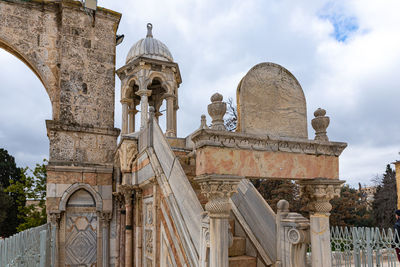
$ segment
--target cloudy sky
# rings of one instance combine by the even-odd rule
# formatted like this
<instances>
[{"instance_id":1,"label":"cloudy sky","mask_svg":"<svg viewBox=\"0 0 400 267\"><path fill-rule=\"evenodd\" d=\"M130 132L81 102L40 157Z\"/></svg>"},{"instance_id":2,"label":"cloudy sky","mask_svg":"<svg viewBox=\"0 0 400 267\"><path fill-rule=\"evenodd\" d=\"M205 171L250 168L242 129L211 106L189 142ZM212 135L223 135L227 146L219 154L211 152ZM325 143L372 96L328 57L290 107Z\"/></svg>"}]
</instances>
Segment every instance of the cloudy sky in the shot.
<instances>
[{"instance_id":1,"label":"cloudy sky","mask_svg":"<svg viewBox=\"0 0 400 267\"><path fill-rule=\"evenodd\" d=\"M330 140L348 142L348 147L341 156L340 163L341 178L353 185L358 183L369 184L372 177L384 172L386 164L400 158L400 46L400 2L396 0L391 1L367 0L304 1L274 0L157 0L136 1L130 0L99 0L99 5L123 13L118 32L126 35L123 43L117 47L117 68L122 67L130 47L139 39L145 37L147 21L153 23L153 35L167 45L180 67L183 81L180 88L180 109L178 113L178 136L186 136L199 126L201 114L205 113L210 96L217 91L223 94L225 98L235 98L235 91L239 81L251 67L260 62L273 62L284 66L296 76L302 86L306 96L309 122L314 110L319 107L325 108L331 119L328 134ZM11 55L0 49L0 147L4 147L15 157L19 166L32 166L48 156L48 144L44 119L51 119L51 107L49 99L41 83L27 67ZM119 99L120 85L117 78L116 91L116 113L115 124L119 129L121 124ZM313 138L314 131L309 127L309 138Z\"/></svg>"}]
</instances>

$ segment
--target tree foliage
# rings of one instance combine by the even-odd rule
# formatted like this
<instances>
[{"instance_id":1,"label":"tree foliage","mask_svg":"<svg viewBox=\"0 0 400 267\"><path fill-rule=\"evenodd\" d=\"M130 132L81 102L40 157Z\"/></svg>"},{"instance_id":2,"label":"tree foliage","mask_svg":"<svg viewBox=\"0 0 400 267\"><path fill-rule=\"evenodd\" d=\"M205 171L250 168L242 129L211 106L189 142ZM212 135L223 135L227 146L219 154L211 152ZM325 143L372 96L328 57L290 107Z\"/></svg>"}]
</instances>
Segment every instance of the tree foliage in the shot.
<instances>
[{"instance_id":1,"label":"tree foliage","mask_svg":"<svg viewBox=\"0 0 400 267\"><path fill-rule=\"evenodd\" d=\"M381 179L376 179L377 185L376 193L374 195L374 200L372 206L373 210L373 214L375 221L375 226L380 227L386 228L393 227L395 220L395 216L394 216L397 204L396 174L389 164L386 166L386 170Z\"/></svg>"},{"instance_id":2,"label":"tree foliage","mask_svg":"<svg viewBox=\"0 0 400 267\"><path fill-rule=\"evenodd\" d=\"M34 170L29 169L28 167L23 169L22 173L21 180L17 181L12 181L6 191L25 197L20 197L16 199L18 211L18 216L22 221L17 228L18 231L22 231L26 229L44 224L47 220L45 203L46 199L46 184L47 174L45 164L47 160L44 160L43 164L37 164ZM30 200L34 203L26 204L26 200Z\"/></svg>"},{"instance_id":3,"label":"tree foliage","mask_svg":"<svg viewBox=\"0 0 400 267\"><path fill-rule=\"evenodd\" d=\"M343 186L342 185L340 197L335 198L331 201L332 207L330 219L330 224L333 226L347 226L364 227L368 227L373 226L373 221L365 193L361 190L361 186L359 184L359 190L352 188L347 184Z\"/></svg>"},{"instance_id":4,"label":"tree foliage","mask_svg":"<svg viewBox=\"0 0 400 267\"><path fill-rule=\"evenodd\" d=\"M7 150L0 148L0 236L4 236L6 237L16 233L17 226L21 223L21 219L18 218L18 210L16 200L20 198L22 203L24 200L24 195L20 195L16 193L10 193L5 191L10 184L10 182L16 182L20 181L21 177L22 170L16 166L15 160L13 156L9 155Z\"/></svg>"},{"instance_id":5,"label":"tree foliage","mask_svg":"<svg viewBox=\"0 0 400 267\"><path fill-rule=\"evenodd\" d=\"M238 119L237 109L233 102L233 98L229 98L227 102L227 117L225 120L225 125L228 131L235 131L237 127L237 123Z\"/></svg>"}]
</instances>

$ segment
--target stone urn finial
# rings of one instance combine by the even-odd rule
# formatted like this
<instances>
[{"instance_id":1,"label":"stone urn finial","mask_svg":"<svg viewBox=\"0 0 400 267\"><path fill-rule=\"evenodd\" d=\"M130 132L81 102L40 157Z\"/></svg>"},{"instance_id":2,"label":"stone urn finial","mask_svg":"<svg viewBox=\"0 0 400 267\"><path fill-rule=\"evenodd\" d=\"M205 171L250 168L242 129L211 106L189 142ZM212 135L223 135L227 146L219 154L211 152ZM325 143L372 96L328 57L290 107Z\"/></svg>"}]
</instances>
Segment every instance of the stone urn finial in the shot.
<instances>
[{"instance_id":1,"label":"stone urn finial","mask_svg":"<svg viewBox=\"0 0 400 267\"><path fill-rule=\"evenodd\" d=\"M324 141L329 141L326 130L329 125L330 121L330 117L324 115L326 115L326 110L319 108L314 112L315 119L314 117L311 122L312 126L314 129L316 133L315 140Z\"/></svg>"},{"instance_id":2,"label":"stone urn finial","mask_svg":"<svg viewBox=\"0 0 400 267\"><path fill-rule=\"evenodd\" d=\"M211 129L216 130L225 131L226 129L223 118L226 112L226 103L222 102L223 98L222 94L216 93L211 96L211 101L212 103L208 105L208 112L212 119L212 122Z\"/></svg>"}]
</instances>

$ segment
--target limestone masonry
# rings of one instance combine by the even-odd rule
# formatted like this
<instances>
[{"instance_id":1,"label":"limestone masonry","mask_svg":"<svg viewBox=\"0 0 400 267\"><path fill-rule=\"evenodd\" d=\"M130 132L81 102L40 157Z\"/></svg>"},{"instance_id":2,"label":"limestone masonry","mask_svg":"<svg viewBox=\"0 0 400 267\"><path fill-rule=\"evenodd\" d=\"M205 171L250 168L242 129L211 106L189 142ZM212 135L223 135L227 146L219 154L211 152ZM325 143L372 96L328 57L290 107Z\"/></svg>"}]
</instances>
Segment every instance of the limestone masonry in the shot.
<instances>
[{"instance_id":1,"label":"limestone masonry","mask_svg":"<svg viewBox=\"0 0 400 267\"><path fill-rule=\"evenodd\" d=\"M312 249L311 265L315 267L331 267L329 232L329 213L332 207L329 201L340 193L339 158L347 143L329 141L327 133L330 119L322 108L315 111L312 125L316 134L309 139L307 131L306 101L300 83L288 70L275 63L261 63L250 69L237 86L238 130L230 133L225 128L223 118L226 112L226 104L219 93L210 96L210 104L204 108L213 120L208 124L204 116L198 117L200 126L187 137L177 137L177 113L179 109L179 89L182 79L179 68L167 46L155 37L151 22L137 30L145 37L133 45L127 56L125 65L115 69L116 36L121 14L99 7L94 11L84 8L81 2L69 0L49 1L33 1L0 0L0 46L19 58L39 77L48 94L52 104L52 120L46 121L47 132L50 143L47 188L47 213L52 232L51 266L203 266L219 267L236 266L273 266L277 267L306 266L306 253L309 243ZM283 199L279 202L277 211L273 211L248 179L286 179L297 180L301 187L302 197L309 200L310 219L289 211L289 203ZM121 81L122 130L114 128L115 73ZM166 131L162 132L158 123L160 116L166 116ZM140 121L140 129L135 129L135 120ZM166 113L159 109L166 102Z\"/></svg>"}]
</instances>

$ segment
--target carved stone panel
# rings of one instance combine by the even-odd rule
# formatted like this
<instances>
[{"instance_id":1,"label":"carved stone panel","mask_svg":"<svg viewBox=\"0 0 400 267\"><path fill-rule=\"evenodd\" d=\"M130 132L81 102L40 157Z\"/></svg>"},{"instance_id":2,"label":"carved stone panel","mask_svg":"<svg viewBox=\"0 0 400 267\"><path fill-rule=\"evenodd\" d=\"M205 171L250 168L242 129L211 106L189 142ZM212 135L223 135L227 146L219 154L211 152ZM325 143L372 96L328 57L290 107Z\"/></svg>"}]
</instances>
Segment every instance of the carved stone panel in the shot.
<instances>
[{"instance_id":1,"label":"carved stone panel","mask_svg":"<svg viewBox=\"0 0 400 267\"><path fill-rule=\"evenodd\" d=\"M287 70L279 65L272 63L262 63L253 67L244 77L239 84L237 93L238 97L238 130L247 133L265 135L272 135L286 137L308 138L307 129L307 124L306 103L303 91L299 83L293 75Z\"/></svg>"},{"instance_id":2,"label":"carved stone panel","mask_svg":"<svg viewBox=\"0 0 400 267\"><path fill-rule=\"evenodd\" d=\"M154 220L153 201L153 197L149 197L151 198L145 198L143 201L143 249L144 267L148 267L153 266L154 260L154 248L155 250L154 243Z\"/></svg>"},{"instance_id":3,"label":"carved stone panel","mask_svg":"<svg viewBox=\"0 0 400 267\"><path fill-rule=\"evenodd\" d=\"M66 266L83 266L88 267L97 266L97 217L95 212L89 212L85 213L68 213L66 219L66 230L65 234L66 238L65 251L65 260Z\"/></svg>"}]
</instances>

